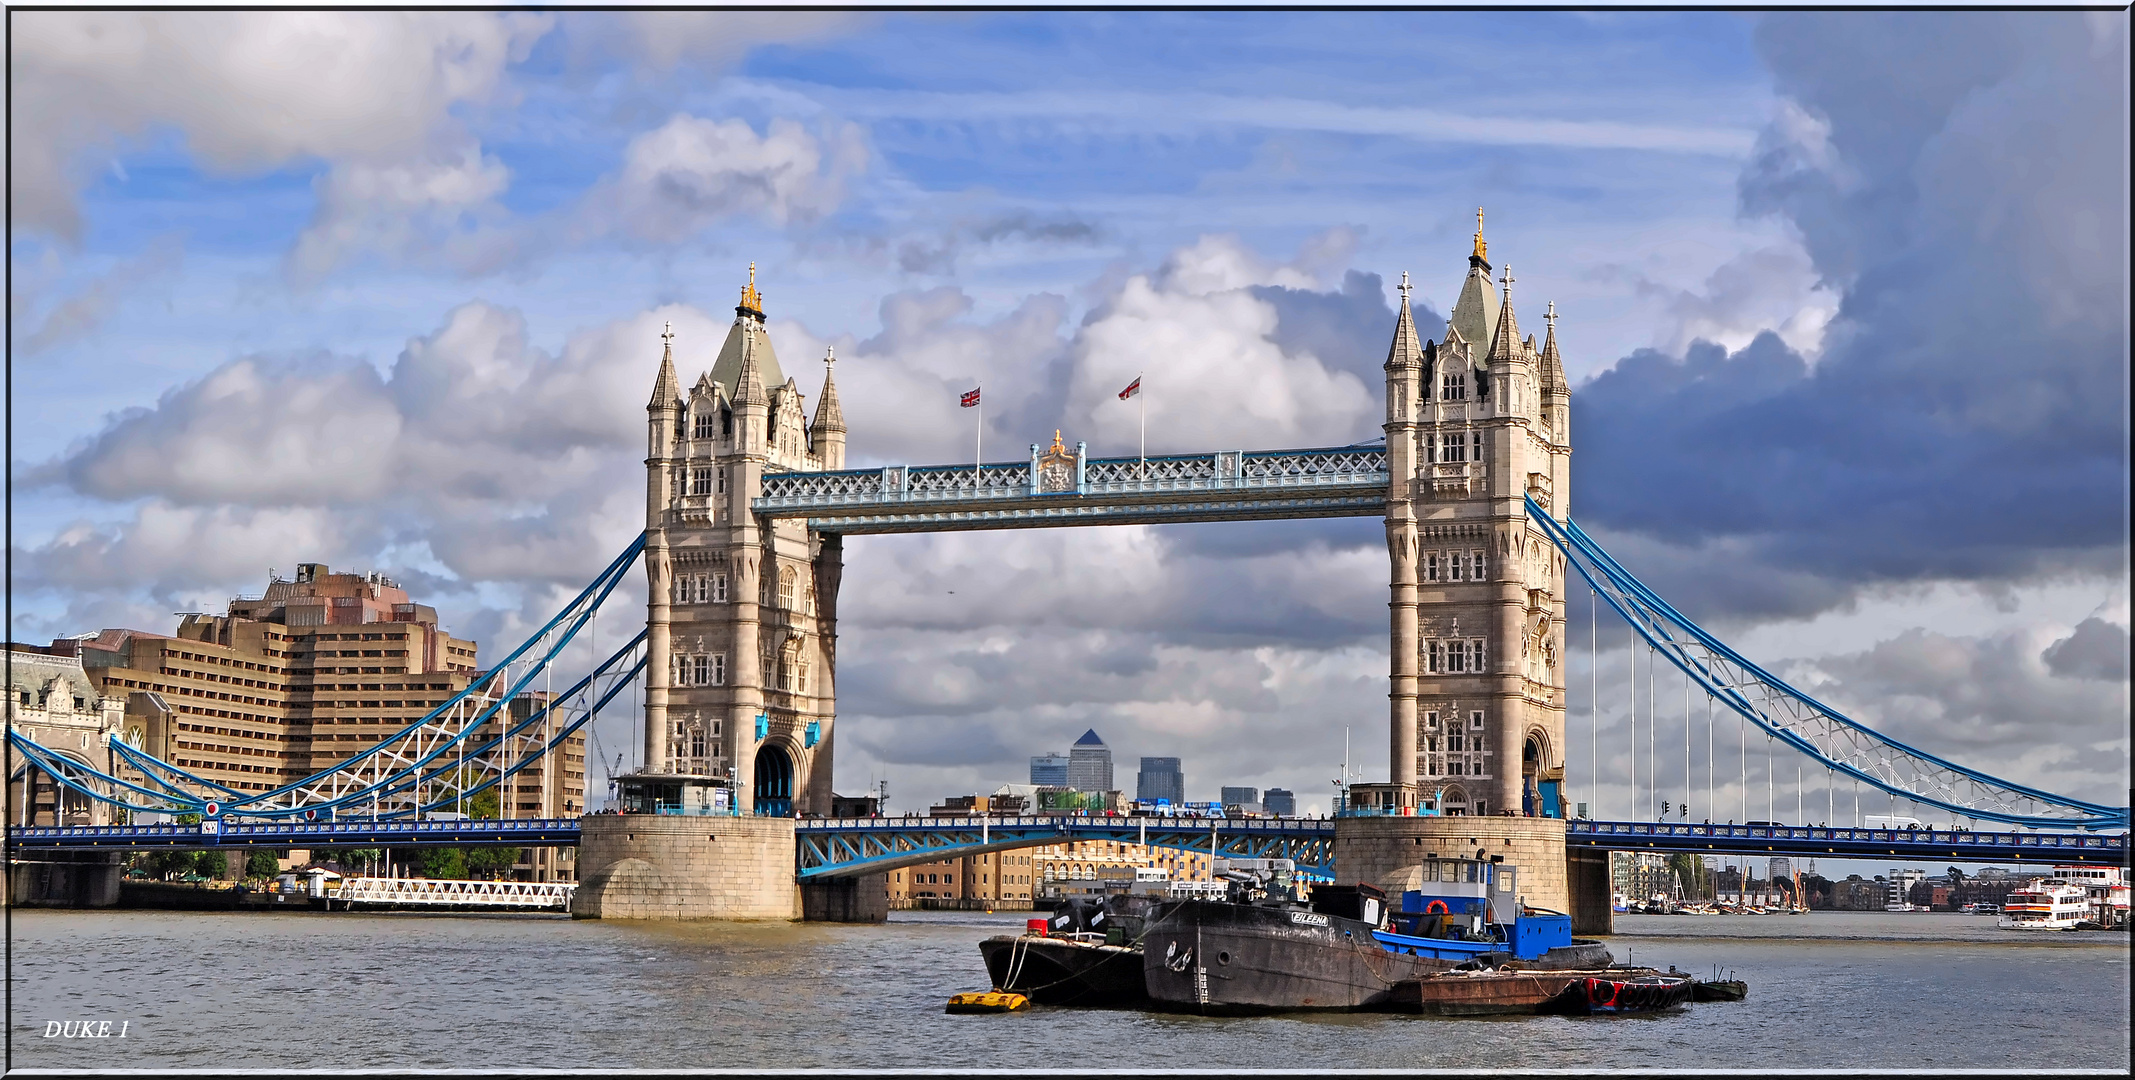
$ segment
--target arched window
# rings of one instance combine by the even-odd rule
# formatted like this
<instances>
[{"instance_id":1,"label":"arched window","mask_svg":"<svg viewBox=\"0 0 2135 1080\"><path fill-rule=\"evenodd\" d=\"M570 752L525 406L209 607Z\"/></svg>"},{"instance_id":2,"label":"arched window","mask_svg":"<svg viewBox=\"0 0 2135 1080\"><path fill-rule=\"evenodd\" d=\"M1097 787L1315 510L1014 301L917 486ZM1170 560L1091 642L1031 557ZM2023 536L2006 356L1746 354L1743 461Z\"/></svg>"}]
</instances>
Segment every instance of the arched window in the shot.
<instances>
[{"instance_id":1,"label":"arched window","mask_svg":"<svg viewBox=\"0 0 2135 1080\"><path fill-rule=\"evenodd\" d=\"M788 610L795 610L797 605L797 574L791 567L781 569L779 576L779 607Z\"/></svg>"}]
</instances>

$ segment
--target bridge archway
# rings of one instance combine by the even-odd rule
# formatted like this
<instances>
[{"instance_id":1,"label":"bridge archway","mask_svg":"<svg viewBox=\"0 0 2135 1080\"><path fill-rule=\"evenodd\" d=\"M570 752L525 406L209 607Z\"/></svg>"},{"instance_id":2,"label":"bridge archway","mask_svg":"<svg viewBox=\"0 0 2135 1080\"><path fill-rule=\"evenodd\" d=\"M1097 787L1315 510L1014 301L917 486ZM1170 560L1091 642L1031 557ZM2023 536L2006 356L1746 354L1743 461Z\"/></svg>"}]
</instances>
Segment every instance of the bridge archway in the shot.
<instances>
[{"instance_id":1,"label":"bridge archway","mask_svg":"<svg viewBox=\"0 0 2135 1080\"><path fill-rule=\"evenodd\" d=\"M791 817L793 810L795 768L792 758L784 748L775 742L769 742L759 748L755 756L752 805L759 816Z\"/></svg>"},{"instance_id":2,"label":"bridge archway","mask_svg":"<svg viewBox=\"0 0 2135 1080\"><path fill-rule=\"evenodd\" d=\"M1546 762L1550 760L1547 732L1539 728L1531 728L1524 739L1521 754L1521 787L1522 813L1526 816L1535 816L1543 812L1543 800L1540 785Z\"/></svg>"}]
</instances>

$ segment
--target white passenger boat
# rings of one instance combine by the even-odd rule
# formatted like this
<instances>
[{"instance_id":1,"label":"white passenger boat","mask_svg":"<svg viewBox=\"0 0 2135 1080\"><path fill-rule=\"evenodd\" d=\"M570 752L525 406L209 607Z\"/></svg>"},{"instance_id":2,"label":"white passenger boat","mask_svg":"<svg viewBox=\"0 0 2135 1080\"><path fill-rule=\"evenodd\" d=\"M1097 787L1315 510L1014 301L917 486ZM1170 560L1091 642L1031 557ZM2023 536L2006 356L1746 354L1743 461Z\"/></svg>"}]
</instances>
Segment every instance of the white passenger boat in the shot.
<instances>
[{"instance_id":1,"label":"white passenger boat","mask_svg":"<svg viewBox=\"0 0 2135 1080\"><path fill-rule=\"evenodd\" d=\"M2000 929L2025 930L2074 930L2077 924L2086 920L2089 914L2088 896L2081 888L2043 878L2009 894L1997 924Z\"/></svg>"}]
</instances>

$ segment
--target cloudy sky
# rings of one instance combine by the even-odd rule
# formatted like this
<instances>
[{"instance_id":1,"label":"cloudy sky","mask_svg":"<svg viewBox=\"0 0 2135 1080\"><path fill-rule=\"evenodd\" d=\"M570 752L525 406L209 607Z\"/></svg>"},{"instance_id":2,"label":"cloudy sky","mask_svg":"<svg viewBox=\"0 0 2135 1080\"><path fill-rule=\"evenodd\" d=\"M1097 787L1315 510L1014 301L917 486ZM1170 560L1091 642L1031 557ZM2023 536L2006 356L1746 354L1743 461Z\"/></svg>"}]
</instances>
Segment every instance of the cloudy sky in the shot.
<instances>
[{"instance_id":1,"label":"cloudy sky","mask_svg":"<svg viewBox=\"0 0 2135 1080\"><path fill-rule=\"evenodd\" d=\"M1476 206L1529 321L1554 301L1574 391L1575 517L1680 608L1821 697L1914 744L2015 779L2118 804L2128 788L2128 25L2124 14L1256 13L656 14L11 12L12 636L31 641L118 625L168 632L174 610L213 608L303 560L392 574L497 657L641 529L642 411L670 319L686 380L709 364L753 260L780 355L812 398L834 344L855 465L961 460L973 434L954 394L983 382L987 443L1007 456L1058 428L1101 453L1132 452L1136 417L1111 394L1145 371L1151 451L1341 444L1376 435L1395 283L1408 270L1433 337L1460 283ZM1357 772L1385 775L1385 548L1375 521L862 537L847 545L837 787L855 792L886 776L897 808L1024 778L1025 759L1097 728L1131 789L1135 756L1181 756L1195 799L1225 784L1288 787L1323 809L1349 739ZM1591 655L1575 595L1571 797L1628 811L1630 656L1619 624ZM1740 766L1704 791L1702 706L1692 723L1694 816L1741 817ZM1680 761L1684 729L1662 675L1658 760ZM1767 768L1755 742L1746 767L1762 818ZM1791 810L1794 765L1770 769L1781 813ZM1666 767L1658 796L1684 797L1682 769ZM610 756L633 742L619 722L600 733ZM1715 756L1744 756L1723 721Z\"/></svg>"}]
</instances>

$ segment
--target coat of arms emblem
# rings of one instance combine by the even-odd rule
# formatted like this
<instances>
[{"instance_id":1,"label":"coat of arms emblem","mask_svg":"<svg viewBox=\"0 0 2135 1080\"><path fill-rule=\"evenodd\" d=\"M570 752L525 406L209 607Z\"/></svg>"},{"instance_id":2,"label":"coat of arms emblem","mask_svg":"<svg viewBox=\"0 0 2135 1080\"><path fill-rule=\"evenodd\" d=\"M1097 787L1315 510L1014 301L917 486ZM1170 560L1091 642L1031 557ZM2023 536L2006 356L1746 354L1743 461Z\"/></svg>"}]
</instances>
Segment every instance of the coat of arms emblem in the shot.
<instances>
[{"instance_id":1,"label":"coat of arms emblem","mask_svg":"<svg viewBox=\"0 0 2135 1080\"><path fill-rule=\"evenodd\" d=\"M1076 456L1062 441L1060 432L1057 428L1051 447L1038 460L1038 492L1043 493L1055 493L1076 491Z\"/></svg>"}]
</instances>

